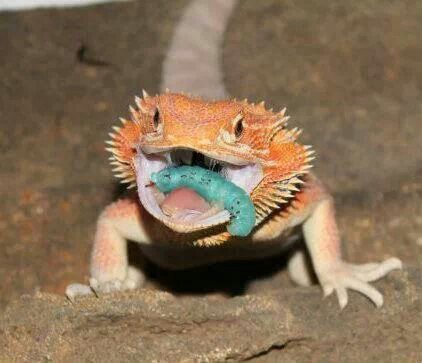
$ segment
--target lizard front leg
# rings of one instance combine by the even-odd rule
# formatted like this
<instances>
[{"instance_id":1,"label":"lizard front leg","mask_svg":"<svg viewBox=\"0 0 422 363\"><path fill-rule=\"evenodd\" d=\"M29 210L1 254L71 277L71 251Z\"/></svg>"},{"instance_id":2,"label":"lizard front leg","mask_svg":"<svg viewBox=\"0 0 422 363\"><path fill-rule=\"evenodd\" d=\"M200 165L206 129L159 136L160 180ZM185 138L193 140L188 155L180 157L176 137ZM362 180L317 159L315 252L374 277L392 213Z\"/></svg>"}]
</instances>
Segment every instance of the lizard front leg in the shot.
<instances>
[{"instance_id":1,"label":"lizard front leg","mask_svg":"<svg viewBox=\"0 0 422 363\"><path fill-rule=\"evenodd\" d=\"M127 244L128 239L138 242L146 242L145 232L142 227L142 222L140 208L136 200L132 199L123 199L109 205L101 214L98 220L91 257L89 286L78 284L72 284L67 287L66 291L66 295L71 299L78 295L84 295L96 292L107 292L133 289L141 285L144 279L142 272L128 265Z\"/></svg>"},{"instance_id":2,"label":"lizard front leg","mask_svg":"<svg viewBox=\"0 0 422 363\"><path fill-rule=\"evenodd\" d=\"M383 297L379 291L368 283L374 281L383 277L391 271L402 267L401 261L396 258L391 258L379 263L369 263L360 265L348 263L342 260L340 249L340 239L335 217L333 201L331 197L327 195L318 201L303 224L303 230L306 244L309 251L316 274L321 285L325 296L329 295L335 290L341 308L344 308L348 302L348 298L347 289L351 289L359 292L368 297L378 307L382 306L383 302Z\"/></svg>"}]
</instances>

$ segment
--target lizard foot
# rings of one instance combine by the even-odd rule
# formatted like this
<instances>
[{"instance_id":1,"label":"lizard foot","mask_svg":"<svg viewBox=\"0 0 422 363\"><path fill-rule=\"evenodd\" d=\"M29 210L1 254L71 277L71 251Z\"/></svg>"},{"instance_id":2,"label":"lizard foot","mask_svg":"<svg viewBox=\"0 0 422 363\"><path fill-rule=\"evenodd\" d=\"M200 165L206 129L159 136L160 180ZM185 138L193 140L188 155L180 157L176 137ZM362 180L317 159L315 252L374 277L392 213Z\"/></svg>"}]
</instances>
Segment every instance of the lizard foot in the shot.
<instances>
[{"instance_id":1,"label":"lizard foot","mask_svg":"<svg viewBox=\"0 0 422 363\"><path fill-rule=\"evenodd\" d=\"M98 281L98 279L91 277L89 280L89 285L75 283L68 285L65 291L65 295L67 296L70 301L74 301L75 297L79 296L90 295L94 294L97 295L105 293L109 293L117 291L132 290L142 285L144 278L142 272L135 268L130 266L128 269L127 277L123 280L118 279L114 279L106 281Z\"/></svg>"},{"instance_id":2,"label":"lizard foot","mask_svg":"<svg viewBox=\"0 0 422 363\"><path fill-rule=\"evenodd\" d=\"M383 296L379 291L368 283L379 279L383 277L393 270L402 268L402 262L396 258L391 258L379 263L369 263L360 265L350 264L340 260L333 265L323 271L319 271L318 276L323 290L324 296L328 296L335 291L337 295L340 306L342 310L348 303L348 298L347 289L358 291L367 297L378 307L383 306Z\"/></svg>"}]
</instances>

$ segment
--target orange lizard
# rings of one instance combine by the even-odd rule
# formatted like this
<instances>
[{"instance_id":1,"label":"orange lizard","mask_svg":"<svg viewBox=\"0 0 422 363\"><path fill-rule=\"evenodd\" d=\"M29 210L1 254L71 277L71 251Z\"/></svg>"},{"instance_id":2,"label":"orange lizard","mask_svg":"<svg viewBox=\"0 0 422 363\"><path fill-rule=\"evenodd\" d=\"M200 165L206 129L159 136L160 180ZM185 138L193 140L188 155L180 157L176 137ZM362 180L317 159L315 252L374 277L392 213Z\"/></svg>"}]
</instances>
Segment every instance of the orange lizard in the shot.
<instances>
[{"instance_id":1,"label":"orange lizard","mask_svg":"<svg viewBox=\"0 0 422 363\"><path fill-rule=\"evenodd\" d=\"M303 233L314 271L325 295L336 292L340 306L344 308L348 301L348 289L356 290L369 298L378 307L383 304L383 297L369 282L382 278L392 270L401 268L402 264L398 258L391 258L379 263L356 265L345 262L341 257L339 235L334 214L333 200L316 177L309 171L313 157L311 148L297 142L300 130L287 128L286 110L276 113L266 109L264 105L233 100L211 101L170 92L148 97L145 91L142 98L135 98L137 108L131 108L131 120L122 119L123 126L114 128L109 149L117 177L137 189L138 198L119 200L107 207L99 217L91 259L89 286L80 284L69 285L65 293L71 299L78 295L132 289L142 285L143 273L128 264L126 239L138 242L144 255L157 264L168 269L182 269L224 260L260 258L278 253L285 247L284 239L295 226L302 225ZM223 98L226 93L221 83L222 78L217 50L230 13L235 4L235 0L194 0L187 9L176 31L163 68L163 89L168 86L174 89L180 88L203 96ZM191 190L184 188L165 195L151 185L150 175L168 166L181 164L198 165L219 171L229 180L244 189L251 197L256 213L256 225L249 237L232 237L224 228L230 217L229 213L215 205L210 205ZM288 267L291 278L300 285L310 285L312 273L303 250L299 250L291 256ZM201 41L209 42L208 47L198 41L197 51L188 37L203 34ZM199 63L205 75L192 75Z\"/></svg>"},{"instance_id":2,"label":"orange lizard","mask_svg":"<svg viewBox=\"0 0 422 363\"><path fill-rule=\"evenodd\" d=\"M340 254L340 241L334 214L333 200L315 176L309 171L313 150L296 142L300 132L297 128L287 129L285 110L278 113L265 109L263 104L254 105L245 101L228 100L210 102L180 94L166 93L152 97L144 93L144 99L136 98L137 109L131 108L132 120L121 119L124 126L115 128L109 148L117 176L130 186L137 188L139 199L120 200L106 208L99 218L92 254L90 288L75 284L67 288L67 295L72 298L76 295L90 291L104 292L137 288L143 280L142 273L127 265L126 238L139 242L143 253L154 262L168 269L180 269L218 261L262 257L278 253L283 247L283 237L294 227L302 223L304 236L314 269L325 295L335 291L342 309L348 302L347 289L359 291L381 307L384 297L367 282L381 278L394 269L401 268L401 261L393 257L383 262L355 265L344 262ZM150 184L150 174L171 165L198 164L219 169L225 177L249 193L256 209L257 223L252 233L246 238L232 236L224 229L229 217L227 212L211 205L204 210L199 197L192 196L192 191L179 191L177 195L164 195ZM294 281L305 285L311 280L303 252L298 252L289 264L289 270ZM163 206L167 203L174 207L181 205L177 214L165 213ZM190 209L182 209L188 198ZM195 214L190 213L197 205L198 209Z\"/></svg>"}]
</instances>

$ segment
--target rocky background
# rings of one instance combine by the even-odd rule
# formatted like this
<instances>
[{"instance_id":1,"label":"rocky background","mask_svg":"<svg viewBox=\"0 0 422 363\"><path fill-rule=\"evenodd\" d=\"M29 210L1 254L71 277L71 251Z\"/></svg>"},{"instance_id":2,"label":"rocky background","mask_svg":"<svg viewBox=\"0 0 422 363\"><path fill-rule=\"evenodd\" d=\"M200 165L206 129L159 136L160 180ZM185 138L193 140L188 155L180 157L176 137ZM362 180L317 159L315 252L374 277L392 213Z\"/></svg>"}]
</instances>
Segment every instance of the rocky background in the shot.
<instances>
[{"instance_id":1,"label":"rocky background","mask_svg":"<svg viewBox=\"0 0 422 363\"><path fill-rule=\"evenodd\" d=\"M385 306L378 311L364 297L351 292L349 306L341 313L334 297L322 300L320 288L296 288L288 281L282 256L267 261L227 263L173 274L142 260L149 278L146 289L130 293L78 299L73 305L62 296L67 283L87 280L89 254L97 215L103 207L124 192L113 180L103 143L118 117L127 115L127 106L143 87L153 94L158 91L162 61L173 29L187 1L138 1L62 10L40 10L0 14L0 279L0 361L204 361L209 362L250 360L258 362L303 361L369 361L420 362L422 358L422 151L422 42L422 4L416 0L333 2L242 0L231 20L223 52L227 88L233 96L262 101L276 108L288 107L291 123L304 128L303 141L314 145L318 155L315 170L334 193L346 257L353 263L398 256L406 266L404 272L395 272L376 285L385 295ZM143 258L131 247L132 259Z\"/></svg>"}]
</instances>

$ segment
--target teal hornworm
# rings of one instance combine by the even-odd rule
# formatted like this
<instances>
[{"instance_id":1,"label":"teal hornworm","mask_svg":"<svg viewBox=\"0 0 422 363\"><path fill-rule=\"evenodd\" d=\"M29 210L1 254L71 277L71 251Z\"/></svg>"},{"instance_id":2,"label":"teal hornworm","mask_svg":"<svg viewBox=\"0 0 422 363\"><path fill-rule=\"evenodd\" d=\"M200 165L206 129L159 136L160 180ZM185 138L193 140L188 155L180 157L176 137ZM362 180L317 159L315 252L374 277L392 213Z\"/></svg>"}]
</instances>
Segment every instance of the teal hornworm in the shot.
<instances>
[{"instance_id":1,"label":"teal hornworm","mask_svg":"<svg viewBox=\"0 0 422 363\"><path fill-rule=\"evenodd\" d=\"M195 190L198 194L209 202L221 203L226 210L231 214L231 219L227 227L227 231L232 235L237 236L247 236L251 231L255 224L255 209L250 197L245 191L216 172L196 166L179 166L166 168L156 173L151 173L151 180L161 192L166 193L170 192L178 188L185 187Z\"/></svg>"}]
</instances>

